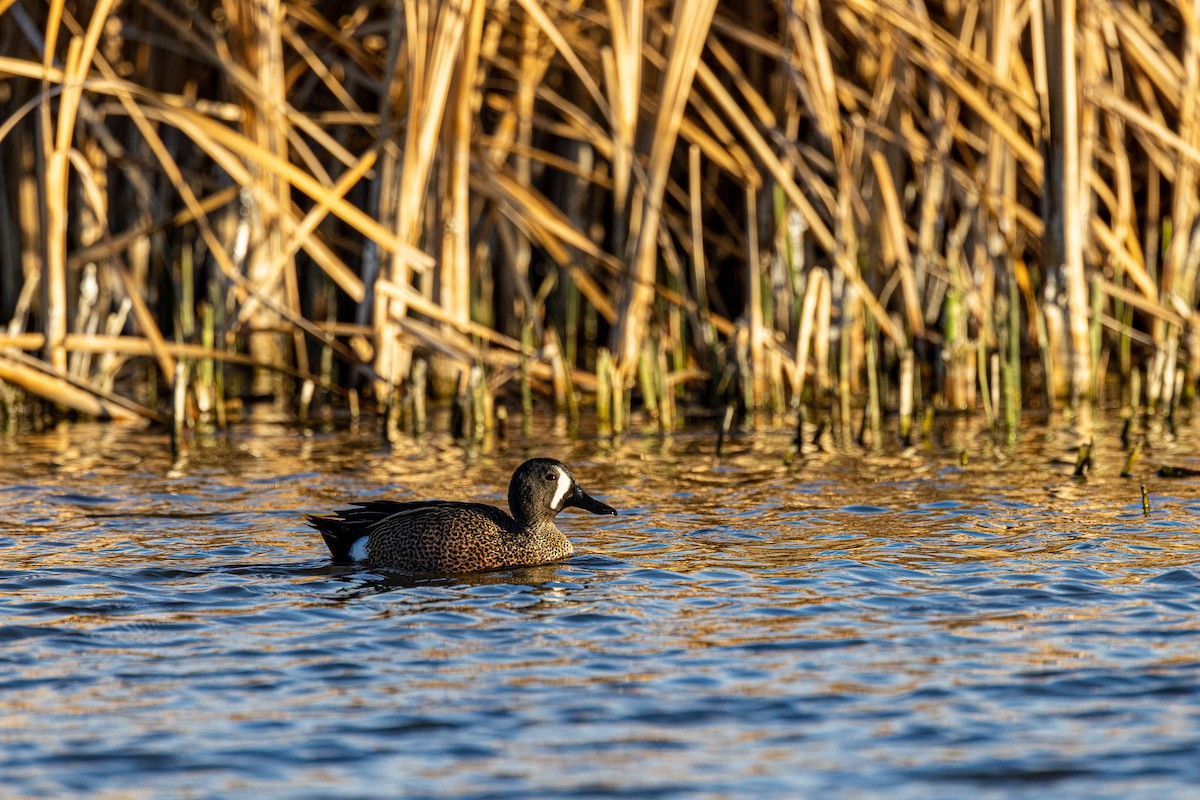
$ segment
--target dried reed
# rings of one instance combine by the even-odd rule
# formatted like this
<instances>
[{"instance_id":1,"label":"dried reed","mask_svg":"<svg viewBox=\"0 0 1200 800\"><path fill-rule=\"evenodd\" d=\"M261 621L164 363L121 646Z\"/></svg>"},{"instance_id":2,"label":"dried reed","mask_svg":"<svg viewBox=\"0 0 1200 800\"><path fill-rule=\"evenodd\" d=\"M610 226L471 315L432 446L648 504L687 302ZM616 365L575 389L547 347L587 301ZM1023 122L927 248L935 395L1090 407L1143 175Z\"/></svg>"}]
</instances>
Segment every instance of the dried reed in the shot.
<instances>
[{"instance_id":1,"label":"dried reed","mask_svg":"<svg viewBox=\"0 0 1200 800\"><path fill-rule=\"evenodd\" d=\"M782 408L835 425L837 439L879 446L892 412L900 440L913 442L936 408L981 411L1011 438L1031 397L1084 410L1113 394L1128 413L1171 415L1194 395L1199 364L1200 194L1200 13L1194 4L999 1L930 7L877 0L724 6L712 0L588 0L572 4L368 2L353 10L310 0L49 3L0 3L0 168L4 175L0 212L0 378L7 417L15 388L75 413L115 419L173 419L178 434L199 424L225 425L227 410L264 393L291 402L300 418L324 415L368 390L390 431L424 428L426 394L454 400L460 434L475 441L492 430L496 393L517 395L528 435L537 392L573 421L582 397L593 396L601 433L620 433L638 419L669 433L701 406L718 413L723 443L736 424L777 424Z\"/></svg>"}]
</instances>

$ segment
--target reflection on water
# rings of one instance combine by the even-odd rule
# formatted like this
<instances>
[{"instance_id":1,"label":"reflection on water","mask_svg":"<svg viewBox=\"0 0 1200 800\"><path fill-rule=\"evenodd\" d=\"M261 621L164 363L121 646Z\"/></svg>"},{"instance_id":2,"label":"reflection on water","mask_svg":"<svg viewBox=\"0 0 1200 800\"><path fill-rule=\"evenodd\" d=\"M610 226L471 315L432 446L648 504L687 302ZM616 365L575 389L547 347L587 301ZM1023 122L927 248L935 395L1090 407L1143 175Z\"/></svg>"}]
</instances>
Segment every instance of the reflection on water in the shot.
<instances>
[{"instance_id":1,"label":"reflection on water","mask_svg":"<svg viewBox=\"0 0 1200 800\"><path fill-rule=\"evenodd\" d=\"M0 442L0 768L5 792L18 796L161 797L870 797L1193 797L1200 780L1200 479L1156 479L1157 462L1188 463L1197 441L1191 430L1153 437L1138 478L1117 478L1124 459L1112 434L1097 437L1095 472L1085 480L1071 478L1071 438L1031 432L1016 449L993 448L981 432L952 420L940 448L875 455L812 453L785 467L786 436L760 435L729 443L718 460L708 433L608 442L548 438L537 449L511 443L478 454L436 437L383 449L370 432L307 433L278 427L250 428L200 443L174 464L162 438L109 426L79 426ZM334 565L302 516L370 496L469 498L502 504L511 469L535 451L571 462L585 487L622 511L615 519L568 513L559 518L579 553L567 563L466 576L412 577ZM1141 483L1151 496L1151 514L1141 511Z\"/></svg>"}]
</instances>

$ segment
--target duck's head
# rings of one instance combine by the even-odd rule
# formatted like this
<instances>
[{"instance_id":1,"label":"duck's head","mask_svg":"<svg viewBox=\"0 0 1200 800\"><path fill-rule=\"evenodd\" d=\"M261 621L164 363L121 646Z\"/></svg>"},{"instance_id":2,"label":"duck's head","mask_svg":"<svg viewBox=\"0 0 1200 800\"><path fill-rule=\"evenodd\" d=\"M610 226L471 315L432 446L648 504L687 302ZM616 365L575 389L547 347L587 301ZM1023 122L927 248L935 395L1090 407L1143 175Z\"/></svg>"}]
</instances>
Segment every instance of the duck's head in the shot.
<instances>
[{"instance_id":1,"label":"duck's head","mask_svg":"<svg viewBox=\"0 0 1200 800\"><path fill-rule=\"evenodd\" d=\"M591 497L578 485L572 472L566 464L551 458L534 458L523 463L514 473L510 482L508 497L511 510L516 518L525 520L550 519L568 506L580 508L594 514L617 514L615 509Z\"/></svg>"}]
</instances>

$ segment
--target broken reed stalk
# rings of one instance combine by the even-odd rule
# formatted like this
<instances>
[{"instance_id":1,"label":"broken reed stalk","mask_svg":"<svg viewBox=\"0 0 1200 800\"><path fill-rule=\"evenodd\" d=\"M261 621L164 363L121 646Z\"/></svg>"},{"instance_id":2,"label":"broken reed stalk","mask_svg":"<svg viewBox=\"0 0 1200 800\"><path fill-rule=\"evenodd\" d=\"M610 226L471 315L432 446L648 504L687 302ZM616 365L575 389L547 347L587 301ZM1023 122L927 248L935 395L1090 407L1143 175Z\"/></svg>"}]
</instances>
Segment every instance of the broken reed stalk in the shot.
<instances>
[{"instance_id":1,"label":"broken reed stalk","mask_svg":"<svg viewBox=\"0 0 1200 800\"><path fill-rule=\"evenodd\" d=\"M1002 341L1002 357L1004 361L1004 402L1005 424L1008 440L1013 442L1020 422L1021 410L1020 301L1016 279L1008 279L1007 325L1002 329L1007 335Z\"/></svg>"},{"instance_id":2,"label":"broken reed stalk","mask_svg":"<svg viewBox=\"0 0 1200 800\"><path fill-rule=\"evenodd\" d=\"M557 332L551 327L546 330L547 337L546 352L550 353L550 358L555 388L556 403L558 412L566 414L569 423L572 427L577 423L579 414L576 390L571 375L571 370L566 361Z\"/></svg>"},{"instance_id":3,"label":"broken reed stalk","mask_svg":"<svg viewBox=\"0 0 1200 800\"><path fill-rule=\"evenodd\" d=\"M747 306L749 321L749 377L750 389L747 408L756 419L764 398L765 361L763 352L764 326L762 282L763 278L758 239L759 214L758 205L758 194L753 184L747 184L745 198L747 219L746 228L746 256Z\"/></svg>"},{"instance_id":4,"label":"broken reed stalk","mask_svg":"<svg viewBox=\"0 0 1200 800\"><path fill-rule=\"evenodd\" d=\"M486 433L491 430L494 423L493 406L484 371L481 365L476 365L471 368L469 385L470 397L470 417L471 421L470 430L472 441L481 441Z\"/></svg>"},{"instance_id":5,"label":"broken reed stalk","mask_svg":"<svg viewBox=\"0 0 1200 800\"><path fill-rule=\"evenodd\" d=\"M1000 409L1002 408L1001 395L1001 358L998 352L988 355L986 347L981 341L979 347L981 364L979 371L980 376L988 375L988 387L981 392L986 399L985 414L989 428L995 433L999 420ZM985 357L988 359L986 367L982 362Z\"/></svg>"},{"instance_id":6,"label":"broken reed stalk","mask_svg":"<svg viewBox=\"0 0 1200 800\"><path fill-rule=\"evenodd\" d=\"M609 372L612 394L612 433L621 435L625 430L628 408L623 374L614 361Z\"/></svg>"},{"instance_id":7,"label":"broken reed stalk","mask_svg":"<svg viewBox=\"0 0 1200 800\"><path fill-rule=\"evenodd\" d=\"M199 360L200 381L206 395L206 403L201 405L201 413L211 413L215 415L216 426L222 430L227 426L226 411L226 401L224 389L224 370L218 367L218 362L209 356ZM201 305L201 345L209 354L216 350L216 308L211 304L206 302ZM302 384L315 388L316 383L313 379L305 377ZM309 392L311 398L312 388Z\"/></svg>"},{"instance_id":8,"label":"broken reed stalk","mask_svg":"<svg viewBox=\"0 0 1200 800\"><path fill-rule=\"evenodd\" d=\"M173 456L178 457L184 452L187 423L187 361L182 359L177 361L172 383L171 443Z\"/></svg>"},{"instance_id":9,"label":"broken reed stalk","mask_svg":"<svg viewBox=\"0 0 1200 800\"><path fill-rule=\"evenodd\" d=\"M532 386L530 380L529 355L533 350L533 328L531 322L527 321L522 325L521 334L520 361L519 369L520 373L520 390L523 432L528 436L532 430L533 400Z\"/></svg>"},{"instance_id":10,"label":"broken reed stalk","mask_svg":"<svg viewBox=\"0 0 1200 800\"><path fill-rule=\"evenodd\" d=\"M877 326L868 320L866 325L867 329L866 348L866 368L868 387L868 392L865 413L864 430L869 430L871 435L870 446L878 449L882 444L882 420L883 416L882 401L879 378Z\"/></svg>"},{"instance_id":11,"label":"broken reed stalk","mask_svg":"<svg viewBox=\"0 0 1200 800\"><path fill-rule=\"evenodd\" d=\"M899 427L901 441L906 447L913 444L912 429L914 401L913 397L914 385L915 358L912 350L906 350L903 354L901 360L899 387Z\"/></svg>"},{"instance_id":12,"label":"broken reed stalk","mask_svg":"<svg viewBox=\"0 0 1200 800\"><path fill-rule=\"evenodd\" d=\"M427 428L427 407L426 403L428 378L428 362L422 358L417 358L412 365L408 385L408 392L412 399L412 430L415 435L421 435Z\"/></svg>"},{"instance_id":13,"label":"broken reed stalk","mask_svg":"<svg viewBox=\"0 0 1200 800\"><path fill-rule=\"evenodd\" d=\"M651 343L647 341L644 345L638 361L638 374L639 384L642 394L642 404L645 411L656 423L660 422L658 382L654 373L657 366L657 359L652 357Z\"/></svg>"},{"instance_id":14,"label":"broken reed stalk","mask_svg":"<svg viewBox=\"0 0 1200 800\"><path fill-rule=\"evenodd\" d=\"M847 443L852 440L851 427L851 389L852 381L850 372L851 358L851 320L853 316L849 311L850 300L843 298L842 315L838 340L838 379L836 392L840 437L841 443Z\"/></svg>"},{"instance_id":15,"label":"broken reed stalk","mask_svg":"<svg viewBox=\"0 0 1200 800\"><path fill-rule=\"evenodd\" d=\"M1144 442L1144 438L1139 438L1129 450L1120 475L1124 478L1132 477L1134 468L1140 457Z\"/></svg>"},{"instance_id":16,"label":"broken reed stalk","mask_svg":"<svg viewBox=\"0 0 1200 800\"><path fill-rule=\"evenodd\" d=\"M1074 477L1083 477L1085 473L1091 469L1093 461L1093 443L1091 439L1081 444L1078 450L1073 472Z\"/></svg>"},{"instance_id":17,"label":"broken reed stalk","mask_svg":"<svg viewBox=\"0 0 1200 800\"><path fill-rule=\"evenodd\" d=\"M656 346L657 363L655 372L656 380L655 388L660 401L659 410L659 429L661 433L668 434L676 428L675 394L668 373L667 353L660 347Z\"/></svg>"},{"instance_id":18,"label":"broken reed stalk","mask_svg":"<svg viewBox=\"0 0 1200 800\"><path fill-rule=\"evenodd\" d=\"M596 368L597 381L596 406L596 413L598 425L598 431L601 436L610 436L613 432L613 416L612 412L613 400L612 363L608 349L602 347L597 351Z\"/></svg>"},{"instance_id":19,"label":"broken reed stalk","mask_svg":"<svg viewBox=\"0 0 1200 800\"><path fill-rule=\"evenodd\" d=\"M703 218L705 206L703 199L701 148L692 144L688 151L688 184L689 192L688 201L691 263L692 267L693 295L696 307L694 318L699 331L695 339L700 363L706 366L710 364L711 349L715 341L715 333L708 315L708 281Z\"/></svg>"}]
</instances>

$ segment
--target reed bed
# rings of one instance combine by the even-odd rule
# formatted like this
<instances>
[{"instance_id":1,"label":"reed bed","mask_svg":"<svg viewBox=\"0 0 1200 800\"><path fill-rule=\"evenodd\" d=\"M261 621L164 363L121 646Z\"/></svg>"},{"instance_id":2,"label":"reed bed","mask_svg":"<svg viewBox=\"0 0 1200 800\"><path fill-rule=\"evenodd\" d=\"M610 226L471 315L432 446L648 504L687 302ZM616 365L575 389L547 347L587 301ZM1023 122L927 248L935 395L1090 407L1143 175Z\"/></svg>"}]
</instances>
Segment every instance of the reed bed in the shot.
<instances>
[{"instance_id":1,"label":"reed bed","mask_svg":"<svg viewBox=\"0 0 1200 800\"><path fill-rule=\"evenodd\" d=\"M912 442L933 410L981 412L998 432L1016 430L1023 412L1063 405L1085 418L1096 409L1168 415L1191 398L1200 366L1196 290L1200 256L1200 8L1195 3L919 2L864 0L720 3L715 0L483 0L335 3L282 0L37 2L0 2L0 318L0 416L54 418L67 414L170 423L176 432L227 424L248 401L272 400L302 420L363 411L378 414L390 436L426 426L426 400L451 403L456 434L478 438L518 407L527 427L538 397L574 422L585 405L608 434L637 424L668 431L702 415L720 426L798 424L800 433L872 445L893 434Z\"/></svg>"}]
</instances>

